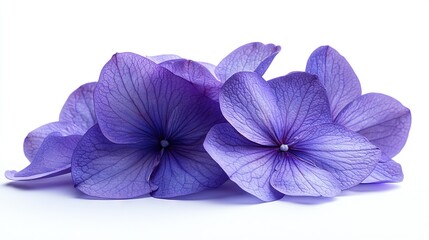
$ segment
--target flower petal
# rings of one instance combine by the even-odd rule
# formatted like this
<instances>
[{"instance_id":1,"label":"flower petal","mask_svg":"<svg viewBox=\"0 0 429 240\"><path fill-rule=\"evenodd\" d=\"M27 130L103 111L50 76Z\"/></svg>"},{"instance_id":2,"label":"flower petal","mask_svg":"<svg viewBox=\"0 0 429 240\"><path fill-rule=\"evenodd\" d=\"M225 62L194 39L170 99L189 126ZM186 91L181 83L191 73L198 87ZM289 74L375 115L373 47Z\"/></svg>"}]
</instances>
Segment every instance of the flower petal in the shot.
<instances>
[{"instance_id":1,"label":"flower petal","mask_svg":"<svg viewBox=\"0 0 429 240\"><path fill-rule=\"evenodd\" d=\"M49 123L38 128L29 133L26 137L24 141L24 152L26 156L30 162L34 159L40 147L47 136L53 133L57 133L63 136L78 135L82 135L86 132L82 128L71 123L63 122L52 122L54 123Z\"/></svg>"},{"instance_id":2,"label":"flower petal","mask_svg":"<svg viewBox=\"0 0 429 240\"><path fill-rule=\"evenodd\" d=\"M294 72L284 76L268 81L276 96L277 100L277 109L280 113L280 119L281 123L277 130L277 135L281 143L287 143L295 135L296 135L310 127L325 123L332 123L332 118L328 100L326 95L326 91L314 75L302 72Z\"/></svg>"},{"instance_id":3,"label":"flower petal","mask_svg":"<svg viewBox=\"0 0 429 240\"><path fill-rule=\"evenodd\" d=\"M181 59L181 57L176 55L170 54L163 54L165 55L148 56L146 56L146 58L158 64L160 64L160 63L172 60Z\"/></svg>"},{"instance_id":4,"label":"flower petal","mask_svg":"<svg viewBox=\"0 0 429 240\"><path fill-rule=\"evenodd\" d=\"M282 198L283 194L274 189L270 184L270 177L274 170L276 154L278 151L272 148L259 145L248 140L242 136L228 123L215 125L207 135L204 145L205 149L216 162L220 165L230 178L230 179L236 183L244 190L264 201L272 201Z\"/></svg>"},{"instance_id":5,"label":"flower petal","mask_svg":"<svg viewBox=\"0 0 429 240\"><path fill-rule=\"evenodd\" d=\"M199 63L189 60L183 59L179 59L181 60L176 60L164 62L160 65L166 68L175 74L193 83L196 88L206 96L218 102L219 94L222 85L210 72L206 67Z\"/></svg>"},{"instance_id":6,"label":"flower petal","mask_svg":"<svg viewBox=\"0 0 429 240\"><path fill-rule=\"evenodd\" d=\"M69 96L62 109L60 115L60 121L68 122L72 122L77 126L82 128L83 132L84 132L94 125L96 122L94 107L94 102L93 98L94 90L96 86L97 82L91 82L81 86L77 89Z\"/></svg>"},{"instance_id":7,"label":"flower petal","mask_svg":"<svg viewBox=\"0 0 429 240\"><path fill-rule=\"evenodd\" d=\"M256 73L248 72L241 72L234 75L223 85L219 100L222 112L224 116L233 127L245 137L254 142L264 145L270 146L277 145L278 140L276 134L276 130L280 128L277 122L281 117L280 112L276 104L277 100L272 90L265 80L261 76Z\"/></svg>"},{"instance_id":8,"label":"flower petal","mask_svg":"<svg viewBox=\"0 0 429 240\"><path fill-rule=\"evenodd\" d=\"M361 88L360 83L356 75L347 60L334 49L328 46L322 46L315 50L311 55L308 60L306 68L306 72L317 75L319 79L324 86L327 92L333 117L335 118L342 109L349 103L361 95Z\"/></svg>"},{"instance_id":9,"label":"flower petal","mask_svg":"<svg viewBox=\"0 0 429 240\"><path fill-rule=\"evenodd\" d=\"M62 136L58 133L52 133L46 137L38 150L33 160L29 166L18 172L14 171L7 171L5 175L9 180L30 180L61 175L70 172L70 168L71 158L76 145L81 138L81 135Z\"/></svg>"},{"instance_id":10,"label":"flower petal","mask_svg":"<svg viewBox=\"0 0 429 240\"><path fill-rule=\"evenodd\" d=\"M249 43L238 48L232 52L221 61L218 65L215 70L215 74L221 82L224 82L234 74L238 72L246 71L255 72L262 76L268 68L274 58L281 50L280 46L276 46L272 44L264 44L257 42Z\"/></svg>"},{"instance_id":11,"label":"flower petal","mask_svg":"<svg viewBox=\"0 0 429 240\"><path fill-rule=\"evenodd\" d=\"M279 164L276 167L276 169L271 178L271 185L277 190L287 195L296 196L317 196L332 197L338 195L341 191L341 186L339 182L330 172L312 165L298 158L292 154L279 154L278 159Z\"/></svg>"},{"instance_id":12,"label":"flower petal","mask_svg":"<svg viewBox=\"0 0 429 240\"><path fill-rule=\"evenodd\" d=\"M171 114L175 111L182 111L186 112L186 109L191 107L204 109L204 105L208 100L203 101L203 97L195 87L189 82L175 75L166 69L141 56L130 53L115 54L110 61L103 68L100 79L94 94L95 106L96 115L101 129L104 135L112 142L123 144L130 144L139 142L148 137L153 138L165 137L165 129Z\"/></svg>"},{"instance_id":13,"label":"flower petal","mask_svg":"<svg viewBox=\"0 0 429 240\"><path fill-rule=\"evenodd\" d=\"M91 196L106 198L114 198L118 199L138 197L146 194L157 188L149 183L149 178L153 170L159 162L159 153L152 150L154 142L148 142L138 145L125 145L112 143L108 139L104 137L97 124L84 135L76 148L72 158L72 176L76 188L85 193Z\"/></svg>"},{"instance_id":14,"label":"flower petal","mask_svg":"<svg viewBox=\"0 0 429 240\"><path fill-rule=\"evenodd\" d=\"M411 115L410 110L402 105L399 101L387 95L376 93L370 93L361 96L346 106L339 114L335 121L364 136L383 151L390 159L399 153L405 144L408 137L411 124Z\"/></svg>"},{"instance_id":15,"label":"flower petal","mask_svg":"<svg viewBox=\"0 0 429 240\"><path fill-rule=\"evenodd\" d=\"M157 190L151 193L152 196L159 198L168 198L195 193L206 189L215 188L223 184L228 178L224 172L216 162L210 157L201 144L193 146L183 146L177 147L171 146L175 149L165 151L160 161L159 166L152 176L151 181L154 185L159 186Z\"/></svg>"},{"instance_id":16,"label":"flower petal","mask_svg":"<svg viewBox=\"0 0 429 240\"><path fill-rule=\"evenodd\" d=\"M383 153L373 172L361 183L377 183L396 182L400 182L403 180L404 176L403 174L401 164L397 163L384 154Z\"/></svg>"},{"instance_id":17,"label":"flower petal","mask_svg":"<svg viewBox=\"0 0 429 240\"><path fill-rule=\"evenodd\" d=\"M297 137L297 143L290 146L294 155L303 160L315 166L326 170L335 176L341 184L341 190L347 189L360 183L372 172L380 158L380 150L372 144L364 137L341 126L333 124L326 124L311 128L306 132Z\"/></svg>"}]
</instances>

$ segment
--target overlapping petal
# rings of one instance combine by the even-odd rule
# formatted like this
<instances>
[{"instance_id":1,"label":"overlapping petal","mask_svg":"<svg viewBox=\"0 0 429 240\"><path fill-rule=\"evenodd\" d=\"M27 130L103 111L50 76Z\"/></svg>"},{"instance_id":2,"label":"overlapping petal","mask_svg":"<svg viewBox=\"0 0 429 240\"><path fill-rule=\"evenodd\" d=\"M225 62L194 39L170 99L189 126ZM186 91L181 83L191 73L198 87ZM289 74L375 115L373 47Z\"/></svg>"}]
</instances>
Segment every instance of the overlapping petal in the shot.
<instances>
[{"instance_id":1,"label":"overlapping petal","mask_svg":"<svg viewBox=\"0 0 429 240\"><path fill-rule=\"evenodd\" d=\"M218 101L220 89L222 85L210 72L207 68L200 63L190 60L181 59L177 60L167 61L160 64L160 65L166 68L175 74L189 81L195 85L197 89L203 93L203 95L207 96L213 100Z\"/></svg>"},{"instance_id":2,"label":"overlapping petal","mask_svg":"<svg viewBox=\"0 0 429 240\"><path fill-rule=\"evenodd\" d=\"M149 179L154 169L159 163L160 153L153 148L158 143L146 138L144 144L130 144L126 145L113 143L105 138L97 124L84 135L76 148L72 158L72 176L76 188L91 196L107 198L129 198L138 197L147 194L157 188L150 183Z\"/></svg>"},{"instance_id":3,"label":"overlapping petal","mask_svg":"<svg viewBox=\"0 0 429 240\"><path fill-rule=\"evenodd\" d=\"M274 189L270 184L270 179L275 167L277 150L271 147L262 146L250 141L241 135L228 123L215 125L207 135L204 145L206 150L224 170L231 180L238 184L244 190L264 201L272 201L282 198L283 194Z\"/></svg>"},{"instance_id":4,"label":"overlapping petal","mask_svg":"<svg viewBox=\"0 0 429 240\"><path fill-rule=\"evenodd\" d=\"M219 63L215 69L215 73L218 79L222 82L224 82L228 79L234 74L238 72L246 71L255 72L262 76L265 72L275 57L281 50L280 46L276 46L272 44L264 44L257 42L249 43L240 47L232 52Z\"/></svg>"},{"instance_id":5,"label":"overlapping petal","mask_svg":"<svg viewBox=\"0 0 429 240\"><path fill-rule=\"evenodd\" d=\"M95 87L97 83L92 81L91 83L87 83L81 86L77 89L69 96L62 109L60 114L59 121L64 122L72 123L82 129L81 134L85 133L89 128L95 125L96 121L94 107L94 100L93 96Z\"/></svg>"},{"instance_id":6,"label":"overlapping petal","mask_svg":"<svg viewBox=\"0 0 429 240\"><path fill-rule=\"evenodd\" d=\"M261 76L256 73L250 72L241 72L234 75L223 85L219 100L222 112L224 116L232 126L245 137L254 142L264 145L271 146L276 145L279 141L277 138L276 131L279 127L279 122L281 118L280 113L277 107L277 100L271 88L268 84Z\"/></svg>"},{"instance_id":7,"label":"overlapping petal","mask_svg":"<svg viewBox=\"0 0 429 240\"><path fill-rule=\"evenodd\" d=\"M268 81L276 96L276 105L275 110L280 112L280 118L277 119L281 121L276 130L278 131L277 136L281 143L285 143L290 141L292 137L312 126L332 122L329 104L325 90L318 80L316 76L302 72L294 72L282 77L281 77Z\"/></svg>"},{"instance_id":8,"label":"overlapping petal","mask_svg":"<svg viewBox=\"0 0 429 240\"><path fill-rule=\"evenodd\" d=\"M410 110L402 105L399 101L389 96L378 93L370 93L361 96L349 104L340 112L335 121L364 136L383 151L388 157L392 158L401 151L407 140L411 124L411 115Z\"/></svg>"},{"instance_id":9,"label":"overlapping petal","mask_svg":"<svg viewBox=\"0 0 429 240\"><path fill-rule=\"evenodd\" d=\"M361 88L360 83L356 75L347 60L334 49L328 46L322 46L315 50L311 55L308 60L306 68L306 72L317 75L320 81L326 89L331 108L332 115L335 118L342 109L349 103L361 95Z\"/></svg>"},{"instance_id":10,"label":"overlapping petal","mask_svg":"<svg viewBox=\"0 0 429 240\"><path fill-rule=\"evenodd\" d=\"M291 144L290 148L293 150L293 154L299 158L304 160L311 164L328 171L341 183L341 190L347 189L360 183L372 172L380 158L381 151L364 137L339 125L333 124L324 124L317 127L310 128L305 132L295 137L297 140L296 144Z\"/></svg>"},{"instance_id":11,"label":"overlapping petal","mask_svg":"<svg viewBox=\"0 0 429 240\"><path fill-rule=\"evenodd\" d=\"M71 159L74 149L81 137L80 135L61 136L59 133L55 132L48 135L44 140L40 146L30 165L18 172L16 171L8 171L4 174L8 179L15 180L31 180L46 177L50 177L62 174L70 171L70 167Z\"/></svg>"},{"instance_id":12,"label":"overlapping petal","mask_svg":"<svg viewBox=\"0 0 429 240\"><path fill-rule=\"evenodd\" d=\"M162 55L150 56L146 56L146 58L158 64L168 61L182 59L181 57L173 54L164 54Z\"/></svg>"},{"instance_id":13,"label":"overlapping petal","mask_svg":"<svg viewBox=\"0 0 429 240\"><path fill-rule=\"evenodd\" d=\"M382 153L381 157L379 161L374 169L371 173L362 183L375 183L396 182L400 182L403 180L404 176L403 174L401 165L397 163L383 153Z\"/></svg>"},{"instance_id":14,"label":"overlapping petal","mask_svg":"<svg viewBox=\"0 0 429 240\"><path fill-rule=\"evenodd\" d=\"M228 178L224 172L220 167L208 154L204 149L202 144L186 146L171 146L172 151L166 150L163 153L159 166L151 178L151 182L159 188L155 191L150 194L155 197L164 198L174 197L199 192L206 189L215 188L223 184Z\"/></svg>"},{"instance_id":15,"label":"overlapping petal","mask_svg":"<svg viewBox=\"0 0 429 240\"><path fill-rule=\"evenodd\" d=\"M270 181L271 185L278 191L290 196L317 196L332 197L338 195L341 191L341 183L329 172L316 166L311 164L305 160L299 158L292 154L286 153L277 155L277 161L278 163Z\"/></svg>"},{"instance_id":16,"label":"overlapping petal","mask_svg":"<svg viewBox=\"0 0 429 240\"><path fill-rule=\"evenodd\" d=\"M94 94L95 102L95 109L101 130L107 138L113 142L123 144L136 143L147 137L162 137L165 133L166 126L173 112L187 112L187 108L197 108L208 101L197 102L204 98L194 86L189 82L175 75L166 69L141 56L130 53L115 54L110 61L105 65L102 71L99 82Z\"/></svg>"}]
</instances>

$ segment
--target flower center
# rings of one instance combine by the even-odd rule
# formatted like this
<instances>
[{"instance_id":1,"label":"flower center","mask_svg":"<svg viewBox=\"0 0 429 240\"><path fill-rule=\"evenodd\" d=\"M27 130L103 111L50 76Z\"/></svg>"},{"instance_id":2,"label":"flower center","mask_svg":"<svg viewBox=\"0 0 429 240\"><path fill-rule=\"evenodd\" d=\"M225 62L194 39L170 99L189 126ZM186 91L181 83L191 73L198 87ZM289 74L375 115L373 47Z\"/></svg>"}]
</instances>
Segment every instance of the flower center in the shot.
<instances>
[{"instance_id":1,"label":"flower center","mask_svg":"<svg viewBox=\"0 0 429 240\"><path fill-rule=\"evenodd\" d=\"M169 146L169 142L168 141L164 139L165 140L161 140L160 143L161 147L164 148L168 147Z\"/></svg>"},{"instance_id":2,"label":"flower center","mask_svg":"<svg viewBox=\"0 0 429 240\"><path fill-rule=\"evenodd\" d=\"M281 144L279 149L281 150L279 151L285 152L289 150L289 146L286 144Z\"/></svg>"}]
</instances>

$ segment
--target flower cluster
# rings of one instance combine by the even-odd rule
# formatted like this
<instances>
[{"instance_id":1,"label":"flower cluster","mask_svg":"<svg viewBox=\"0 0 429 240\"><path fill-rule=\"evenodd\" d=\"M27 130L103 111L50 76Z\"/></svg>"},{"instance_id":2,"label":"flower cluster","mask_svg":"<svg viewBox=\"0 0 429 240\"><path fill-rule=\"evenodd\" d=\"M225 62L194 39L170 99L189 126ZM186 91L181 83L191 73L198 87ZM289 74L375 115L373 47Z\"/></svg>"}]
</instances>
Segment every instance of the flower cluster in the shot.
<instances>
[{"instance_id":1,"label":"flower cluster","mask_svg":"<svg viewBox=\"0 0 429 240\"><path fill-rule=\"evenodd\" d=\"M403 178L401 166L392 159L405 146L411 123L410 110L393 98L379 93L362 94L359 80L346 59L331 47L325 46L316 49L309 58L305 72L295 72L267 81L262 77L281 48L272 44L249 43L231 52L217 65L189 60L173 55L145 57L132 53L116 53L103 68L98 82L88 83L80 87L69 96L60 114L59 121L46 124L29 133L24 142L24 153L31 163L21 171L6 171L5 176L12 180L29 180L51 177L70 172L76 188L89 195L104 198L133 198L148 194L160 198L168 198L195 193L206 189L218 187L230 179L244 190L264 201L273 201L286 195L334 197L344 190L363 183L400 182Z\"/></svg>"}]
</instances>

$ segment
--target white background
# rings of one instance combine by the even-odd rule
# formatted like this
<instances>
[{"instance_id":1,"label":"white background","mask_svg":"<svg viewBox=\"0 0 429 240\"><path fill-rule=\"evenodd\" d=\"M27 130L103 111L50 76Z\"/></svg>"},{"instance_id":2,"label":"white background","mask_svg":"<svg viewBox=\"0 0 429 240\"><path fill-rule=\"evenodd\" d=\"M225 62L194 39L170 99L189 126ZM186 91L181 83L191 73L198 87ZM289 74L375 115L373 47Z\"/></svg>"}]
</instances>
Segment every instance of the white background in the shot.
<instances>
[{"instance_id":1,"label":"white background","mask_svg":"<svg viewBox=\"0 0 429 240\"><path fill-rule=\"evenodd\" d=\"M2 2L1 9L0 154L0 172L10 169L21 169L28 164L22 151L22 142L28 132L45 123L57 120L60 109L68 94L83 83L97 80L102 67L115 52L131 51L144 55L172 53L191 59L217 63L230 51L243 44L254 41L282 45L282 50L265 76L269 79L296 70L304 70L307 58L317 46L329 44L347 58L360 79L364 92L380 92L393 96L412 110L413 123L407 145L395 159L402 164L406 179L401 184L372 185L358 186L333 199L301 198L288 197L280 201L262 204L230 183L214 191L209 191L177 200L161 200L148 197L121 201L89 199L73 188L69 175L50 180L22 183L12 183L0 175L0 239L194 239L429 239L429 171L428 146L429 18L429 6L423 1L297 1L290 3L283 1L237 1L226 3L215 1L81 1L11 0Z\"/></svg>"}]
</instances>

